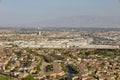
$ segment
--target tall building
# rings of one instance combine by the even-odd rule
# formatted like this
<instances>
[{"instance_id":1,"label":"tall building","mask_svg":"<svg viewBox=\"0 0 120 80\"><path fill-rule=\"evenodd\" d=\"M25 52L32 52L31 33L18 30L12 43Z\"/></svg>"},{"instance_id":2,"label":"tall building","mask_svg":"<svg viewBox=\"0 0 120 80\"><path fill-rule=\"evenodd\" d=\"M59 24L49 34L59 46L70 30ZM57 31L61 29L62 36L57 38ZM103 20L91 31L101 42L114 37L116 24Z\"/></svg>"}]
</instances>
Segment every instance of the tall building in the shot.
<instances>
[{"instance_id":1,"label":"tall building","mask_svg":"<svg viewBox=\"0 0 120 80\"><path fill-rule=\"evenodd\" d=\"M42 32L40 30L37 34L37 35L42 36Z\"/></svg>"}]
</instances>

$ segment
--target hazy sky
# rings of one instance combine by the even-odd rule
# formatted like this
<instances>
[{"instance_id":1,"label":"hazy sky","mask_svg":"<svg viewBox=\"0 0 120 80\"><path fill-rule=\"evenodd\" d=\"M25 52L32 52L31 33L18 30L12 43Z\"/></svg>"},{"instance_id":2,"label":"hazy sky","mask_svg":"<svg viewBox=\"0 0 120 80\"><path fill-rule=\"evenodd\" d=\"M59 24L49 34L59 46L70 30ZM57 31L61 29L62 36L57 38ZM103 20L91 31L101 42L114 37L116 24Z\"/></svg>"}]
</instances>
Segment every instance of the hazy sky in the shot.
<instances>
[{"instance_id":1,"label":"hazy sky","mask_svg":"<svg viewBox=\"0 0 120 80\"><path fill-rule=\"evenodd\" d=\"M120 16L120 5L119 0L1 0L0 3L0 25L4 26L7 25L19 25L28 23L32 23L41 21L55 19L63 17L79 16L83 15L87 15L104 16Z\"/></svg>"}]
</instances>

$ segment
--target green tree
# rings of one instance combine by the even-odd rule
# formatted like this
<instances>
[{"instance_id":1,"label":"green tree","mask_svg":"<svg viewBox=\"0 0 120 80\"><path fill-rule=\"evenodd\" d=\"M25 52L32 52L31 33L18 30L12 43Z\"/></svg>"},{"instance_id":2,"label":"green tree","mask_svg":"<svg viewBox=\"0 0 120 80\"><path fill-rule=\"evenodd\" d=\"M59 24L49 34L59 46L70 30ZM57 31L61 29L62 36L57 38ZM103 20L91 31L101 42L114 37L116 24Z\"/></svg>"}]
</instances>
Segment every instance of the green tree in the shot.
<instances>
[{"instance_id":1,"label":"green tree","mask_svg":"<svg viewBox=\"0 0 120 80\"><path fill-rule=\"evenodd\" d=\"M26 76L23 80L35 80L33 76L34 75L30 75Z\"/></svg>"},{"instance_id":2,"label":"green tree","mask_svg":"<svg viewBox=\"0 0 120 80\"><path fill-rule=\"evenodd\" d=\"M6 76L0 75L0 80L9 80L11 79Z\"/></svg>"}]
</instances>

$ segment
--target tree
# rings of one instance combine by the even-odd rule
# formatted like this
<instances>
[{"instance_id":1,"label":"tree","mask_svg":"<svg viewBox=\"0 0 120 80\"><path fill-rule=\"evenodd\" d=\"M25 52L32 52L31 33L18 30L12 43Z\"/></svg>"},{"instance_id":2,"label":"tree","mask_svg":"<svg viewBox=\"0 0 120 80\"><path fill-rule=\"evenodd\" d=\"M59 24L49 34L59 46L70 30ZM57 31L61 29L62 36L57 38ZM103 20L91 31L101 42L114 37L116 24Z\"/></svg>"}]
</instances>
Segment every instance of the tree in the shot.
<instances>
[{"instance_id":1,"label":"tree","mask_svg":"<svg viewBox=\"0 0 120 80\"><path fill-rule=\"evenodd\" d=\"M53 70L53 65L50 65L46 66L46 72L54 71Z\"/></svg>"},{"instance_id":2,"label":"tree","mask_svg":"<svg viewBox=\"0 0 120 80\"><path fill-rule=\"evenodd\" d=\"M10 80L10 78L6 76L0 75L0 80Z\"/></svg>"},{"instance_id":3,"label":"tree","mask_svg":"<svg viewBox=\"0 0 120 80\"><path fill-rule=\"evenodd\" d=\"M26 76L23 80L35 80L33 76L34 75L30 75Z\"/></svg>"}]
</instances>

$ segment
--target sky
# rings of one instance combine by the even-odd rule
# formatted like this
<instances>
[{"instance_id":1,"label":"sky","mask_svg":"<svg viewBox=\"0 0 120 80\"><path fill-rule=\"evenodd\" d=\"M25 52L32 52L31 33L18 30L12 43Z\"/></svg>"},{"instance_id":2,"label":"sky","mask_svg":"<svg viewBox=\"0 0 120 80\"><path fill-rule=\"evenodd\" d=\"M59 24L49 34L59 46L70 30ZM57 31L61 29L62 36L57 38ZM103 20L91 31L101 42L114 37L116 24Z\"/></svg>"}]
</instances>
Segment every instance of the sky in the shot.
<instances>
[{"instance_id":1,"label":"sky","mask_svg":"<svg viewBox=\"0 0 120 80\"><path fill-rule=\"evenodd\" d=\"M0 25L3 26L20 25L32 23L37 22L48 20L57 19L66 17L79 16L85 15L94 16L120 16L120 1L118 0L0 0Z\"/></svg>"}]
</instances>

